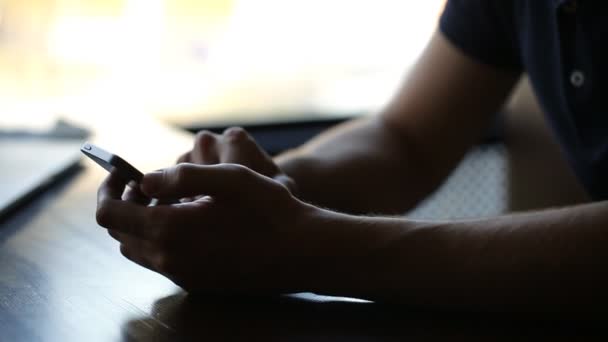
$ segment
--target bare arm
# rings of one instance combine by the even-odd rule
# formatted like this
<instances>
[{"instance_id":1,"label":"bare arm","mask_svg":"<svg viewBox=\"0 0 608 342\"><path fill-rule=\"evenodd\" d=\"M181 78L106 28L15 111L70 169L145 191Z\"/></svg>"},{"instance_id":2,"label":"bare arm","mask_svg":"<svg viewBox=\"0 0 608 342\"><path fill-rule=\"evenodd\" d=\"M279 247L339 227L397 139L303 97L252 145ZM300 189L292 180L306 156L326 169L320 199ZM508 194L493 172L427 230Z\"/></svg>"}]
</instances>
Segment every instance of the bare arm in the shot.
<instances>
[{"instance_id":1,"label":"bare arm","mask_svg":"<svg viewBox=\"0 0 608 342\"><path fill-rule=\"evenodd\" d=\"M598 314L608 306L608 201L481 220L453 222L422 222L396 218L354 216L321 209L298 200L284 186L241 165L223 163L209 166L184 164L145 175L141 189L147 196L157 198L179 198L210 194L194 201L171 205L147 206L121 199L125 184L113 173L100 188L97 219L121 244L121 252L129 259L164 275L189 291L221 291L225 293L297 292L306 291L424 307L428 309L471 310L499 312L554 313L565 315Z\"/></svg>"},{"instance_id":2,"label":"bare arm","mask_svg":"<svg viewBox=\"0 0 608 342\"><path fill-rule=\"evenodd\" d=\"M288 190L270 178L279 171L271 167L263 176L251 169L262 169L257 162L267 166L272 163L243 131L233 130L218 138L206 133L199 135L202 152L221 144L216 155L201 153L212 166L184 164L145 176L142 191L153 198L198 198L194 201L172 205L147 206L120 199L126 184L111 175L100 189L97 219L121 244L121 252L131 260L166 276L190 291L279 292L309 291L435 308L494 311L579 312L604 310L608 304L608 202L472 221L448 222L416 222L401 218L361 217L321 209L294 198ZM380 116L340 126L303 147L278 158L281 167L296 180L304 199L335 208L355 212L404 210L437 185L480 135L518 77L474 62L455 49L438 32L394 101ZM248 168L234 164L246 155ZM197 153L189 153L185 161L192 162Z\"/></svg>"},{"instance_id":3,"label":"bare arm","mask_svg":"<svg viewBox=\"0 0 608 342\"><path fill-rule=\"evenodd\" d=\"M411 207L437 186L461 158L469 147L478 140L488 126L493 114L501 105L518 78L517 74L498 70L471 60L448 42L441 33L437 32L395 98L380 115L349 122L330 130L303 146L276 158L277 164L296 181L301 198L316 204L352 213L400 213Z\"/></svg>"},{"instance_id":4,"label":"bare arm","mask_svg":"<svg viewBox=\"0 0 608 342\"><path fill-rule=\"evenodd\" d=\"M365 298L375 300L451 310L472 310L502 312L535 312L577 315L605 310L608 298L608 203L603 202L559 209L554 209L481 220L456 222L414 222L402 219L356 217L329 212L317 213L317 229L332 235L323 239L326 244L318 249L328 252L310 265L317 265L312 271L313 290L322 293Z\"/></svg>"}]
</instances>

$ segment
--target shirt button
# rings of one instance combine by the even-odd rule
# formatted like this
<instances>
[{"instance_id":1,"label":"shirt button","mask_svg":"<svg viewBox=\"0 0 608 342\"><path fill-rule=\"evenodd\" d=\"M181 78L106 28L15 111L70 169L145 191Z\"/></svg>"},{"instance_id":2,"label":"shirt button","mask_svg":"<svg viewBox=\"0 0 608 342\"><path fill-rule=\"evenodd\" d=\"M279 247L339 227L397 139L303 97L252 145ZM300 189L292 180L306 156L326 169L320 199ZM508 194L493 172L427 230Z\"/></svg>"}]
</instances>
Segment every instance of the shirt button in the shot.
<instances>
[{"instance_id":1,"label":"shirt button","mask_svg":"<svg viewBox=\"0 0 608 342\"><path fill-rule=\"evenodd\" d=\"M573 86L577 88L579 88L583 86L585 81L585 77L583 72L579 70L575 70L571 73L570 77L570 81Z\"/></svg>"}]
</instances>

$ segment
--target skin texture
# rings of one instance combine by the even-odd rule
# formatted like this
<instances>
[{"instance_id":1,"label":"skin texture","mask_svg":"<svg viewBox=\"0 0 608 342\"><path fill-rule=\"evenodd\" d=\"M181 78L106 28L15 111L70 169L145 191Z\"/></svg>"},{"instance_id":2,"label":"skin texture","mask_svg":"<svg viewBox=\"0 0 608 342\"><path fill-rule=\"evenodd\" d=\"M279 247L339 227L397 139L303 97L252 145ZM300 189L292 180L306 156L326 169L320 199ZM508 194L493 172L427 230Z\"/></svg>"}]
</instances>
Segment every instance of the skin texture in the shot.
<instances>
[{"instance_id":1,"label":"skin texture","mask_svg":"<svg viewBox=\"0 0 608 342\"><path fill-rule=\"evenodd\" d=\"M474 62L455 48L437 32L392 103L379 116L357 120L334 128L305 145L272 160L243 129L232 128L220 135L204 132L198 134L192 150L180 157L176 166L145 175L140 194L127 190L115 175L110 175L99 189L97 219L120 244L121 252L130 260L162 274L191 292L268 293L307 291L448 310L472 310L504 312L578 313L599 312L608 305L605 290L608 286L608 204L603 202L481 220L450 222L419 222L401 218L359 215L363 213L402 213L435 188L479 137L519 76ZM146 196L168 201L180 197L181 203L149 205Z\"/></svg>"}]
</instances>

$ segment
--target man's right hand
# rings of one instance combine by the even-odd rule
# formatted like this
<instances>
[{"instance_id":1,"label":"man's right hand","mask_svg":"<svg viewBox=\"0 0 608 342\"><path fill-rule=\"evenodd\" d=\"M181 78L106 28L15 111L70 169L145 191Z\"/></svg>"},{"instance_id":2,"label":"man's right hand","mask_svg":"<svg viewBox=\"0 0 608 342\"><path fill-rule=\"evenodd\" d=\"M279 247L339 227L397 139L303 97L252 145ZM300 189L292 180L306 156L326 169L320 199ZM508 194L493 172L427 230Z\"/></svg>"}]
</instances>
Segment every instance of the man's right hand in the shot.
<instances>
[{"instance_id":1,"label":"man's right hand","mask_svg":"<svg viewBox=\"0 0 608 342\"><path fill-rule=\"evenodd\" d=\"M292 194L296 194L296 185L292 178L286 175L271 158L242 127L232 127L227 129L221 134L216 134L209 131L201 131L196 135L194 145L192 150L182 155L177 161L177 163L190 163L202 165L209 165L227 163L243 165L261 174L271 178L288 188Z\"/></svg>"}]
</instances>

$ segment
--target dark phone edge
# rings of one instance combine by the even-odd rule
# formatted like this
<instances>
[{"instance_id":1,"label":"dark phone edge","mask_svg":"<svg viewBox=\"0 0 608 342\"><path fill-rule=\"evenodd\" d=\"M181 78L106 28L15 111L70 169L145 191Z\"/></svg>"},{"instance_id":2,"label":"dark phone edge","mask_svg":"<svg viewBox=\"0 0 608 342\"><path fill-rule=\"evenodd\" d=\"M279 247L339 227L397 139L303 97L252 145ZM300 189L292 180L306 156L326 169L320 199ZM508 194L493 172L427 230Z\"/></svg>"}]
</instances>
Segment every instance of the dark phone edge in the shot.
<instances>
[{"instance_id":1,"label":"dark phone edge","mask_svg":"<svg viewBox=\"0 0 608 342\"><path fill-rule=\"evenodd\" d=\"M85 142L80 149L83 154L107 171L111 173L113 169L121 170L116 174L127 184L133 187L134 183L139 184L143 179L143 173L136 168L121 157L89 142ZM94 153L94 150L98 150L103 153L109 155L109 159L100 158L99 154ZM86 148L88 146L91 148Z\"/></svg>"},{"instance_id":2,"label":"dark phone edge","mask_svg":"<svg viewBox=\"0 0 608 342\"><path fill-rule=\"evenodd\" d=\"M143 181L144 174L118 155L112 154L112 157L108 163L118 169L125 171L129 175L126 175L128 179L124 179L126 177L122 177L124 181L128 183L132 181L137 182L135 183L139 184ZM120 177L124 176L119 173Z\"/></svg>"}]
</instances>

